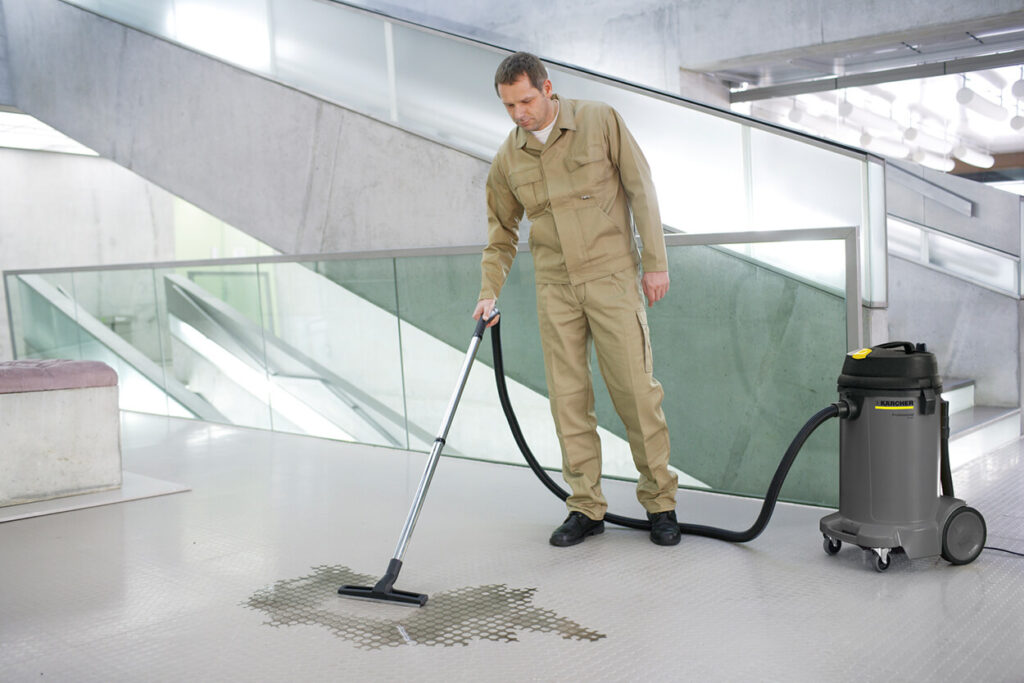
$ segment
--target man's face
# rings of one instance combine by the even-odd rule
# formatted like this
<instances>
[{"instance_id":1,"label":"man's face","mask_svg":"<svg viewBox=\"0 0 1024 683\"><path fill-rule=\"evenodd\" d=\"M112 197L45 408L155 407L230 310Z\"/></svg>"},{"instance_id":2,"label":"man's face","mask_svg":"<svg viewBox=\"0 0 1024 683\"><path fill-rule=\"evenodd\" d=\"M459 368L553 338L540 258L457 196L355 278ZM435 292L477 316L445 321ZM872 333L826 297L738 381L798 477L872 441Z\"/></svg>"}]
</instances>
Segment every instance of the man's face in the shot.
<instances>
[{"instance_id":1,"label":"man's face","mask_svg":"<svg viewBox=\"0 0 1024 683\"><path fill-rule=\"evenodd\" d=\"M498 94L512 120L518 125L528 131L539 131L551 122L555 114L555 102L551 99L552 91L551 80L544 81L541 91L534 87L526 74L522 74L513 84L498 84Z\"/></svg>"}]
</instances>

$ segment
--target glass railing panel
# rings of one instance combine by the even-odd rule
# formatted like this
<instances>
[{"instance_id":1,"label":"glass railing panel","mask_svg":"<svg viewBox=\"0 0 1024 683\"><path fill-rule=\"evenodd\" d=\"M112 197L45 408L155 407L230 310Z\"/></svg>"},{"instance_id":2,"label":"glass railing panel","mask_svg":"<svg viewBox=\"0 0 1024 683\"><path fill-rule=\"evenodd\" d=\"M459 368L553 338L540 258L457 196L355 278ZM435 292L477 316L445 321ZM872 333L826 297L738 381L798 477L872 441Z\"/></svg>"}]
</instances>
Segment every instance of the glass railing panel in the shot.
<instances>
[{"instance_id":1,"label":"glass railing panel","mask_svg":"<svg viewBox=\"0 0 1024 683\"><path fill-rule=\"evenodd\" d=\"M109 17L118 21L158 35L168 35L173 29L173 24L175 0L147 0L143 2L136 0L74 0L73 4L92 10L99 14Z\"/></svg>"},{"instance_id":2,"label":"glass railing panel","mask_svg":"<svg viewBox=\"0 0 1024 683\"><path fill-rule=\"evenodd\" d=\"M162 357L160 326L157 319L155 291L152 268L97 271L79 271L71 273L74 285L74 301L100 323L155 363L160 364Z\"/></svg>"},{"instance_id":3,"label":"glass railing panel","mask_svg":"<svg viewBox=\"0 0 1024 683\"><path fill-rule=\"evenodd\" d=\"M107 341L87 332L81 332L81 355L83 359L101 361L112 367L118 374L119 401L120 409L154 414L188 418L195 417L186 407L172 398L161 381L163 373L153 373L145 374L128 358L115 352Z\"/></svg>"},{"instance_id":4,"label":"glass railing panel","mask_svg":"<svg viewBox=\"0 0 1024 683\"><path fill-rule=\"evenodd\" d=\"M273 391L270 402L278 412L282 403L300 403L332 425L333 429L318 431L322 436L408 449L398 318L395 314L396 304L393 262L392 258L301 263L259 263L261 298L267 302L271 314L264 318L266 354ZM309 434L309 429L295 422L276 429Z\"/></svg>"},{"instance_id":5,"label":"glass railing panel","mask_svg":"<svg viewBox=\"0 0 1024 683\"><path fill-rule=\"evenodd\" d=\"M52 358L102 361L114 368L119 378L119 402L121 409L185 417L192 417L192 413L167 393L162 368L116 332L113 319L101 320L74 299L73 294L78 278L84 278L83 291L89 292L88 276L114 275L114 273L72 272L57 277L28 274L8 278L8 284L16 287L21 310L28 313L16 319L14 328L19 357ZM142 295L135 297L135 311L146 311L145 301L138 305ZM139 271L149 277L150 287L142 290L152 295L151 272ZM68 280L71 286L54 286L53 281ZM39 343L54 337L61 340L55 344ZM119 278L106 276L105 280L109 285ZM125 293L115 291L111 298L116 299ZM30 353L21 356L23 349L31 349ZM121 332L129 328L119 321L122 325Z\"/></svg>"},{"instance_id":6,"label":"glass railing panel","mask_svg":"<svg viewBox=\"0 0 1024 683\"><path fill-rule=\"evenodd\" d=\"M835 400L835 385L847 349L845 297L757 262L740 259L720 246L682 246L668 249L673 280L669 296L649 310L656 375L666 389L664 407L673 441L671 464L717 491L762 497L778 463L794 435L811 415ZM834 424L826 424L807 441L782 490L787 499L834 506L838 489L838 433ZM832 255L832 269L843 271L842 250ZM818 250L818 242L810 242L811 249Z\"/></svg>"},{"instance_id":7,"label":"glass railing panel","mask_svg":"<svg viewBox=\"0 0 1024 683\"><path fill-rule=\"evenodd\" d=\"M1016 276L1017 272L1016 259L1009 255L1000 253L960 239L931 232L929 236L929 261L937 267L1012 294L1017 290Z\"/></svg>"},{"instance_id":8,"label":"glass railing panel","mask_svg":"<svg viewBox=\"0 0 1024 683\"><path fill-rule=\"evenodd\" d=\"M126 270L80 271L71 273L74 285L74 302L77 306L81 340L82 357L107 363L117 371L119 379L119 397L122 409L166 415L192 416L167 394L165 370L162 363L162 337L160 324L157 318L155 283L152 268ZM109 332L124 341L124 347L111 347L104 333Z\"/></svg>"},{"instance_id":9,"label":"glass railing panel","mask_svg":"<svg viewBox=\"0 0 1024 683\"><path fill-rule=\"evenodd\" d=\"M6 278L7 294L11 317L10 322L15 357L36 359L57 358L81 360L80 341L80 330L76 323L74 312L61 310L29 283L34 278L60 293L65 293L70 298L74 289L71 273L41 273L29 277L28 282L21 276L9 274Z\"/></svg>"},{"instance_id":10,"label":"glass railing panel","mask_svg":"<svg viewBox=\"0 0 1024 683\"><path fill-rule=\"evenodd\" d=\"M748 495L762 495L790 440L810 416L835 399L835 383L846 350L846 306L843 294L736 255L722 246L676 246L668 248L674 282L669 296L649 310L656 376L666 389L664 408L674 443L670 464L679 472L682 485ZM430 428L444 412L473 328L468 316L479 282L477 256L405 258L398 262L400 304L414 313L403 321L403 352L411 422ZM536 318L532 266L527 254L520 254L501 297L503 347L513 403L532 449L545 467L560 468L560 455L549 410ZM448 452L510 463L522 462L496 400L491 369L477 366L472 373L448 441ZM785 487L788 499L820 504L834 504L837 487L837 433L834 426L824 426L809 440ZM607 476L635 479L628 441L599 374L595 372L595 397ZM831 271L842 273L845 264L842 240L802 243L818 254L826 254ZM485 366L491 364L487 338L478 358ZM741 250L756 251L764 245L736 245ZM428 448L430 443L413 441L414 447Z\"/></svg>"},{"instance_id":11,"label":"glass railing panel","mask_svg":"<svg viewBox=\"0 0 1024 683\"><path fill-rule=\"evenodd\" d=\"M475 325L470 317L479 286L479 254L473 253L293 262L266 260L114 270L80 269L72 273L22 274L9 277L14 335L19 353L105 360L120 372L128 409L197 416L205 420L429 451L454 388ZM746 495L761 495L789 441L810 415L834 400L835 382L847 344L844 295L763 262L772 245L756 244L689 246L669 243L673 284L669 296L649 310L656 375L666 389L664 408L673 439L671 462L683 485ZM515 262L501 297L505 367L512 400L529 443L543 465L558 470L560 454L548 405L530 255L524 251ZM494 385L490 337L485 337L447 441L447 454L511 463L523 462L501 412ZM827 424L809 440L784 489L786 499L830 505L836 503L836 428ZM628 441L599 374L595 373L595 396L607 476L635 478ZM845 265L843 248L854 237L847 229L834 240L811 240L791 234L839 273ZM163 389L171 399L152 400ZM764 257L754 261L736 250Z\"/></svg>"},{"instance_id":12,"label":"glass railing panel","mask_svg":"<svg viewBox=\"0 0 1024 683\"><path fill-rule=\"evenodd\" d=\"M867 196L865 220L861 224L861 259L862 287L861 296L864 304L883 308L888 303L887 230L887 219L885 185L885 165L881 159L869 158L866 165L867 179Z\"/></svg>"},{"instance_id":13,"label":"glass railing panel","mask_svg":"<svg viewBox=\"0 0 1024 683\"><path fill-rule=\"evenodd\" d=\"M863 213L865 209L864 159L837 153L828 149L752 127L750 131L751 203L751 229L804 228L864 225Z\"/></svg>"},{"instance_id":14,"label":"glass railing panel","mask_svg":"<svg viewBox=\"0 0 1024 683\"><path fill-rule=\"evenodd\" d=\"M488 158L492 157L512 126L494 89L494 73L505 53L401 25L394 25L394 50L398 123L454 147Z\"/></svg>"},{"instance_id":15,"label":"glass railing panel","mask_svg":"<svg viewBox=\"0 0 1024 683\"><path fill-rule=\"evenodd\" d=\"M844 291L845 282L844 243L838 240L819 241L769 242L740 245L727 245L729 249L735 251L763 264L841 295Z\"/></svg>"},{"instance_id":16,"label":"glass railing panel","mask_svg":"<svg viewBox=\"0 0 1024 683\"><path fill-rule=\"evenodd\" d=\"M183 387L200 402L202 407L210 416L203 419L266 429L293 425L285 415L271 415L270 402L272 387L267 368L262 330L263 320L258 267L254 264L190 266L157 269L155 275L159 319L167 322L162 327L162 365L166 370L167 380Z\"/></svg>"},{"instance_id":17,"label":"glass railing panel","mask_svg":"<svg viewBox=\"0 0 1024 683\"><path fill-rule=\"evenodd\" d=\"M402 347L410 424L420 428L420 436L411 436L414 448L429 449L455 385L476 322L470 318L480 286L480 255L474 254L401 258L396 261L399 303L402 314ZM545 467L560 468L561 458L548 403L536 314L532 261L528 253L522 253L515 261L498 304L503 314L501 332L510 397L534 454ZM485 335L448 438L446 452L470 457L518 464L523 462L498 402L494 382L490 335ZM607 471L617 471L610 456Z\"/></svg>"},{"instance_id":18,"label":"glass railing panel","mask_svg":"<svg viewBox=\"0 0 1024 683\"><path fill-rule=\"evenodd\" d=\"M888 217L888 248L892 254L1011 296L1019 296L1019 284L1021 258L904 220Z\"/></svg>"},{"instance_id":19,"label":"glass railing panel","mask_svg":"<svg viewBox=\"0 0 1024 683\"><path fill-rule=\"evenodd\" d=\"M911 260L919 262L927 262L928 255L926 234L923 229L910 223L896 219L890 217L888 227L888 250L893 254Z\"/></svg>"},{"instance_id":20,"label":"glass railing panel","mask_svg":"<svg viewBox=\"0 0 1024 683\"><path fill-rule=\"evenodd\" d=\"M556 91L569 98L607 102L618 111L647 158L656 187L663 222L671 228L687 232L708 232L750 229L743 144L743 125L733 120L718 117L671 102L620 87L559 68L551 68L550 73ZM505 123L506 133L511 124Z\"/></svg>"},{"instance_id":21,"label":"glass railing panel","mask_svg":"<svg viewBox=\"0 0 1024 683\"><path fill-rule=\"evenodd\" d=\"M299 88L347 105L383 120L392 120L392 90L389 77L386 38L386 22L375 16L343 11L329 2L295 2L291 0L272 0L270 4L273 17L273 73L283 81Z\"/></svg>"}]
</instances>

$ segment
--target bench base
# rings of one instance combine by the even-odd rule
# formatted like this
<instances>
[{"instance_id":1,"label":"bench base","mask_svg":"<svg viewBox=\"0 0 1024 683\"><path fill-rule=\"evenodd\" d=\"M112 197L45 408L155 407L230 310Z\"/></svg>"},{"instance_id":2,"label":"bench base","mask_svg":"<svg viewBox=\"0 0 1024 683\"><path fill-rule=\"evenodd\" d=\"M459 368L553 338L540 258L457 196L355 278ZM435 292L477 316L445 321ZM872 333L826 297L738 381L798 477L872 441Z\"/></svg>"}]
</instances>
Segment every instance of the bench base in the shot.
<instances>
[{"instance_id":1,"label":"bench base","mask_svg":"<svg viewBox=\"0 0 1024 683\"><path fill-rule=\"evenodd\" d=\"M82 388L0 394L0 507L118 488L123 483L120 443L120 419L117 385Z\"/></svg>"}]
</instances>

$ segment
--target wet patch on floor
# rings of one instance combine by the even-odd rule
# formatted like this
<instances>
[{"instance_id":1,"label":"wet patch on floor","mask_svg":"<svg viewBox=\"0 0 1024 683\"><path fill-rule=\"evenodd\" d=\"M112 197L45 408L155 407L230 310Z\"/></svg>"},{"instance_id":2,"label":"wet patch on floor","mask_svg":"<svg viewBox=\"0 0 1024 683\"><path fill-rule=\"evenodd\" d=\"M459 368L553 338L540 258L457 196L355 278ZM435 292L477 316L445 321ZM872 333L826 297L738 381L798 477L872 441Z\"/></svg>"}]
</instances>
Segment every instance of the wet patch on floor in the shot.
<instances>
[{"instance_id":1,"label":"wet patch on floor","mask_svg":"<svg viewBox=\"0 0 1024 683\"><path fill-rule=\"evenodd\" d=\"M532 603L537 588L511 588L502 584L465 587L431 595L425 607L408 607L342 597L336 592L341 585L374 585L380 577L356 573L345 566L317 566L310 575L276 582L273 586L257 591L241 605L265 613L269 618L267 624L274 627L301 625L319 626L363 649L372 650L405 645L447 646L468 645L473 639L515 643L520 632L530 631L555 634L564 639L595 641L606 636Z\"/></svg>"}]
</instances>

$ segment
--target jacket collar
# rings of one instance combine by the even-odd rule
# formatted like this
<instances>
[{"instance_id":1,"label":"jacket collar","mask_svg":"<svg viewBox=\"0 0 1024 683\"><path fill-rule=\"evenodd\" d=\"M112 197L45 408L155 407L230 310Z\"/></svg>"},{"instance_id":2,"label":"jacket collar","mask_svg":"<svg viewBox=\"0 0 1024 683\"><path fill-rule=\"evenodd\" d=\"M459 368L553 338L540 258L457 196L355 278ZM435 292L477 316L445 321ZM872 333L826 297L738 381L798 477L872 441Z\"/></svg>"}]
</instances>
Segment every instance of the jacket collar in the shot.
<instances>
[{"instance_id":1,"label":"jacket collar","mask_svg":"<svg viewBox=\"0 0 1024 683\"><path fill-rule=\"evenodd\" d=\"M539 140L530 132L517 125L515 132L515 148L521 148L528 147L539 151L550 145L561 136L561 130L576 130L575 114L572 100L560 98L556 93L551 97L559 102L559 110L554 127L545 145L541 144Z\"/></svg>"}]
</instances>

